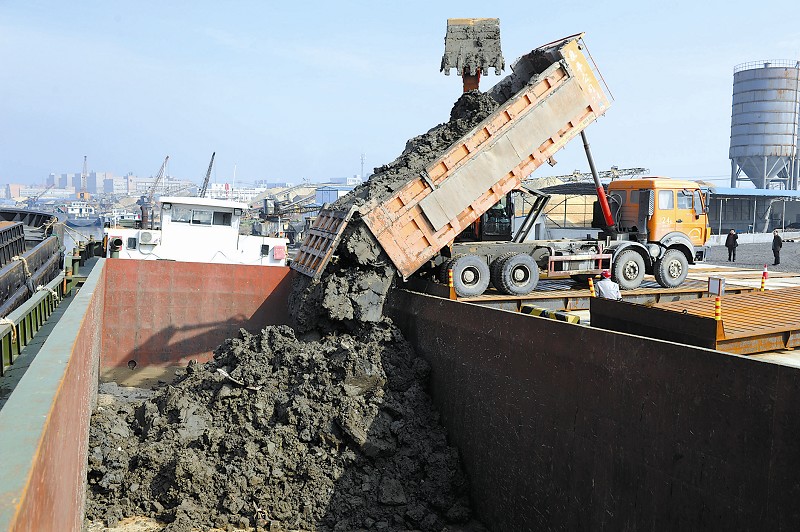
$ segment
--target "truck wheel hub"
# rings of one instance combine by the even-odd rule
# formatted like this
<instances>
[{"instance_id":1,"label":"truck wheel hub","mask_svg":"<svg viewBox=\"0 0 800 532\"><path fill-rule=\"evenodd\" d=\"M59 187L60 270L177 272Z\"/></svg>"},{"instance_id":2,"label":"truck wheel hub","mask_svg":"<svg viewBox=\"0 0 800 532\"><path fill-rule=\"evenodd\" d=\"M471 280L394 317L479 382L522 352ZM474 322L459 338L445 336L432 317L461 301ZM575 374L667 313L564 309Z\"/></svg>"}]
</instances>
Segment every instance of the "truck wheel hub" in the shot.
<instances>
[{"instance_id":1,"label":"truck wheel hub","mask_svg":"<svg viewBox=\"0 0 800 532\"><path fill-rule=\"evenodd\" d=\"M472 285L476 283L479 276L476 270L472 268L466 268L462 273L461 278L463 283L467 285Z\"/></svg>"},{"instance_id":2,"label":"truck wheel hub","mask_svg":"<svg viewBox=\"0 0 800 532\"><path fill-rule=\"evenodd\" d=\"M679 260L672 260L668 265L668 271L669 275L673 278L679 278L682 273L682 266Z\"/></svg>"},{"instance_id":3,"label":"truck wheel hub","mask_svg":"<svg viewBox=\"0 0 800 532\"><path fill-rule=\"evenodd\" d=\"M524 284L530 278L530 274L527 268L520 267L515 269L512 273L512 278L515 283Z\"/></svg>"},{"instance_id":4,"label":"truck wheel hub","mask_svg":"<svg viewBox=\"0 0 800 532\"><path fill-rule=\"evenodd\" d=\"M632 279L636 278L639 272L638 265L633 261L629 261L631 262L626 263L623 269L623 274L626 279Z\"/></svg>"}]
</instances>

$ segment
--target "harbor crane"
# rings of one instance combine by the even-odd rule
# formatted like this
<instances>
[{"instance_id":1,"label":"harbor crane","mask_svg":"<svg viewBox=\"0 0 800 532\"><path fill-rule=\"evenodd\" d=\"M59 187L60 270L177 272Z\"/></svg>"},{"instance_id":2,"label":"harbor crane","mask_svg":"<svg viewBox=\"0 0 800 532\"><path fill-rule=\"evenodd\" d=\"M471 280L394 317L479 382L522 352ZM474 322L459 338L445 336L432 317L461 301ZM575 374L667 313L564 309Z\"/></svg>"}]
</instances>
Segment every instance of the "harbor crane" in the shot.
<instances>
[{"instance_id":1,"label":"harbor crane","mask_svg":"<svg viewBox=\"0 0 800 532\"><path fill-rule=\"evenodd\" d=\"M26 200L27 206L29 208L33 208L36 202L43 196L52 188L56 185L54 184L50 184L43 190L37 194L33 197Z\"/></svg>"},{"instance_id":2,"label":"harbor crane","mask_svg":"<svg viewBox=\"0 0 800 532\"><path fill-rule=\"evenodd\" d=\"M82 201L87 201L90 199L90 195L87 190L87 179L88 175L87 166L87 157L85 154L82 170L80 177L80 191L77 195L77 198Z\"/></svg>"},{"instance_id":3,"label":"harbor crane","mask_svg":"<svg viewBox=\"0 0 800 532\"><path fill-rule=\"evenodd\" d=\"M139 201L141 208L142 214L141 218L142 222L142 228L153 229L153 202L156 191L165 173L169 157L168 155L167 155L146 196L142 196Z\"/></svg>"},{"instance_id":4,"label":"harbor crane","mask_svg":"<svg viewBox=\"0 0 800 532\"><path fill-rule=\"evenodd\" d=\"M208 169L203 182L199 195L199 197L204 198L206 194L211 174L215 155L215 151L212 154L211 160L209 164Z\"/></svg>"},{"instance_id":5,"label":"harbor crane","mask_svg":"<svg viewBox=\"0 0 800 532\"><path fill-rule=\"evenodd\" d=\"M633 177L645 174L649 174L650 170L646 168L629 168L621 169L613 165L609 170L599 171L597 176L601 179L607 179L614 180L623 177ZM593 177L592 173L587 173L576 170L570 175L553 176L553 178L561 180L565 182L577 182L592 179Z\"/></svg>"}]
</instances>

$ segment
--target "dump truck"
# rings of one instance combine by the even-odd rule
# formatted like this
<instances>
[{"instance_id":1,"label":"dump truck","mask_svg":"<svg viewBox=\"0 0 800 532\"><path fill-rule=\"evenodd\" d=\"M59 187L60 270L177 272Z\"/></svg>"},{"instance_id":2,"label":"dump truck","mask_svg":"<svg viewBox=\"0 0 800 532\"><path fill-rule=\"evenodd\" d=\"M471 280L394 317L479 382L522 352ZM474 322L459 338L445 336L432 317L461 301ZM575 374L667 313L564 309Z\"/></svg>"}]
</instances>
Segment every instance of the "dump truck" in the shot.
<instances>
[{"instance_id":1,"label":"dump truck","mask_svg":"<svg viewBox=\"0 0 800 532\"><path fill-rule=\"evenodd\" d=\"M548 196L525 185L524 180L543 163L556 164L552 156L575 136L582 134L591 169L595 168L583 130L612 105L601 85L583 43L583 33L546 44L521 57L511 67L513 71L487 93L500 104L498 108L395 192L341 208L323 207L290 266L316 281L323 275L349 225L364 224L404 280L417 273L429 273L443 281L449 271L458 296L476 296L492 285L503 293L519 295L531 292L538 282L541 268L550 276L563 275L580 278L610 267L614 279L626 290L637 287L646 273L654 273L664 287L679 285L708 235L705 207L697 185L661 180L618 182L611 185L611 206L595 176L603 231L598 239L551 241L528 241L532 226L546 204ZM675 202L691 201L694 223L703 228L691 237L677 226L675 205L669 212L655 201L656 194L669 189L682 195ZM510 194L529 196L533 207L514 235L498 238L498 226L511 224Z\"/></svg>"}]
</instances>

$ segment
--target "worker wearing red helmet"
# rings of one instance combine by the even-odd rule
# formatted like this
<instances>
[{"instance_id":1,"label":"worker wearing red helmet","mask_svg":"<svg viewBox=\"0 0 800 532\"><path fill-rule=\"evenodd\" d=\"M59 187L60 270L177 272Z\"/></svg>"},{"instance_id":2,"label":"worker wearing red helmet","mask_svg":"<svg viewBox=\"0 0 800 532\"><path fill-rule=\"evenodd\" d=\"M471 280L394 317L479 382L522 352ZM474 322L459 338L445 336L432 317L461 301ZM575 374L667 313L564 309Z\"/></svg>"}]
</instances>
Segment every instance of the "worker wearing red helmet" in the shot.
<instances>
[{"instance_id":1,"label":"worker wearing red helmet","mask_svg":"<svg viewBox=\"0 0 800 532\"><path fill-rule=\"evenodd\" d=\"M619 285L611 279L611 274L609 270L603 270L601 274L601 279L595 285L597 296L602 298L618 300L622 300Z\"/></svg>"}]
</instances>

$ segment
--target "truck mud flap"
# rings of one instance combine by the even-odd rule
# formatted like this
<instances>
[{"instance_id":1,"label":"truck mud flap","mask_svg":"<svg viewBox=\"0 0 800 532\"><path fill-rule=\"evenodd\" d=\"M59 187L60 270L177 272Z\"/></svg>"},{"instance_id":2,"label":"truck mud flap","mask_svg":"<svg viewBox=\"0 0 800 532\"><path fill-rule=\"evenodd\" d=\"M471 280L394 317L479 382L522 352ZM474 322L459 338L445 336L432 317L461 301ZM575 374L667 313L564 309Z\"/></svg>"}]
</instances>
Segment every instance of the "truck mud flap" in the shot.
<instances>
[{"instance_id":1,"label":"truck mud flap","mask_svg":"<svg viewBox=\"0 0 800 532\"><path fill-rule=\"evenodd\" d=\"M339 243L346 227L356 209L355 205L346 211L327 209L321 210L313 226L305 237L297 255L289 266L293 269L317 281L324 271Z\"/></svg>"}]
</instances>

